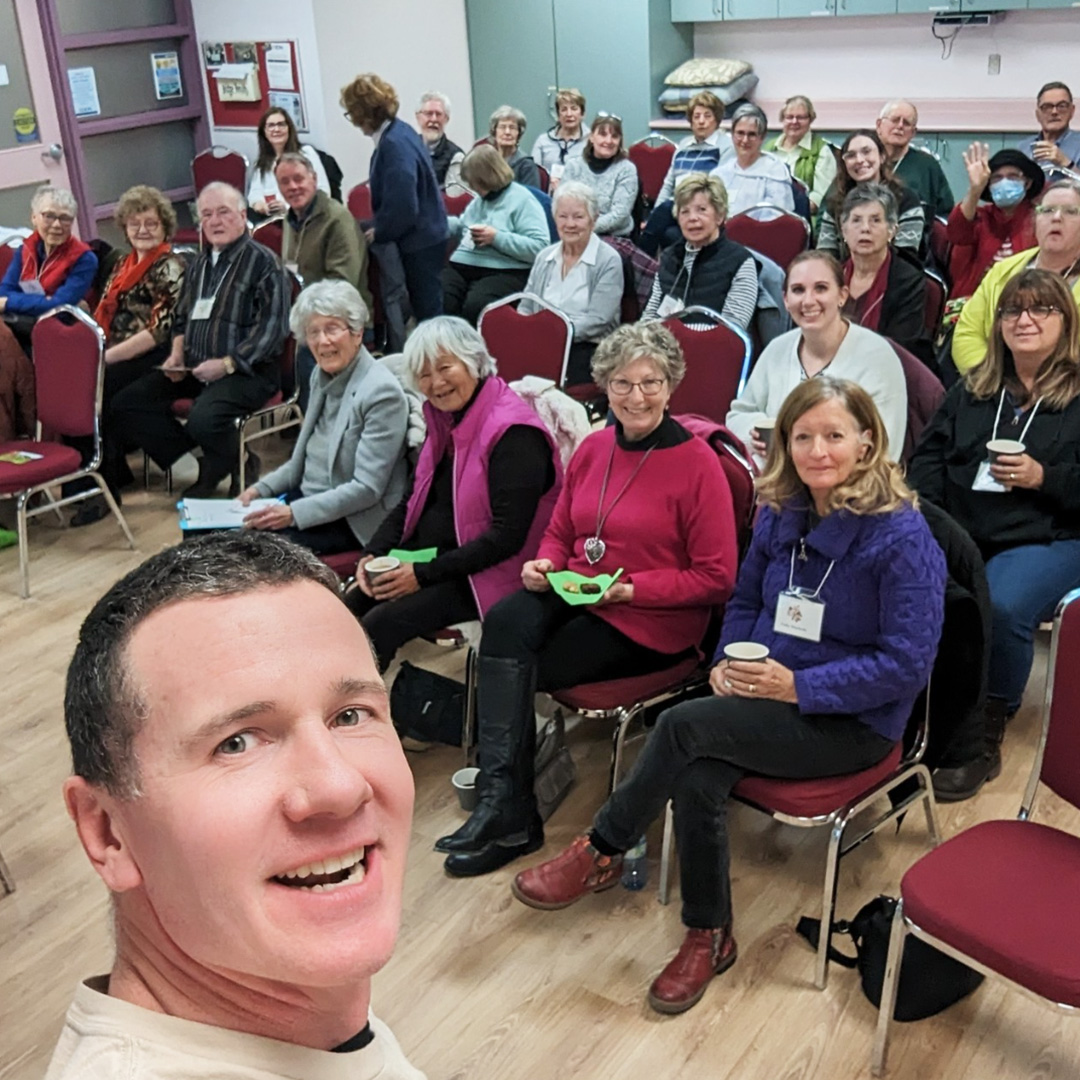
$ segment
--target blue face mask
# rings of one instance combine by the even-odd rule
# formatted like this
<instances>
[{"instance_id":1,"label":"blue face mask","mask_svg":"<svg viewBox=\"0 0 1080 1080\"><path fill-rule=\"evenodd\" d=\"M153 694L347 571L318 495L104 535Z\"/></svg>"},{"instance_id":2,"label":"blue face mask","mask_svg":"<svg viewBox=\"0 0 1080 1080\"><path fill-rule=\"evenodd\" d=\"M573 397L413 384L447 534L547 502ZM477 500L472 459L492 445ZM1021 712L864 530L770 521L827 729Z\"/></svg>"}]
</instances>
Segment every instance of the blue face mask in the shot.
<instances>
[{"instance_id":1,"label":"blue face mask","mask_svg":"<svg viewBox=\"0 0 1080 1080\"><path fill-rule=\"evenodd\" d=\"M1026 194L1026 186L1024 181L1012 178L1002 178L990 184L990 191L991 199L998 208L1011 208L1020 203Z\"/></svg>"}]
</instances>

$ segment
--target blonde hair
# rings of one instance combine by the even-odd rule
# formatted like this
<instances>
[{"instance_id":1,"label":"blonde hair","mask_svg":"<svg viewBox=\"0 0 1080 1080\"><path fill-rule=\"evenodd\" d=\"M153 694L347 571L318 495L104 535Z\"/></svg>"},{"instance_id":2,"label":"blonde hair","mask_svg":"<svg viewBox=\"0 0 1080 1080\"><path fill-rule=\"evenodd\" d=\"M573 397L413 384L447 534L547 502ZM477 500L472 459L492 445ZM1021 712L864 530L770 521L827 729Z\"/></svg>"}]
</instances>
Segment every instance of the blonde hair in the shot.
<instances>
[{"instance_id":1,"label":"blonde hair","mask_svg":"<svg viewBox=\"0 0 1080 1080\"><path fill-rule=\"evenodd\" d=\"M718 97L712 91L704 90L697 93L691 97L687 104L686 111L686 119L692 122L694 110L698 107L702 107L712 112L714 119L718 126L725 116L725 107Z\"/></svg>"},{"instance_id":2,"label":"blonde hair","mask_svg":"<svg viewBox=\"0 0 1080 1080\"><path fill-rule=\"evenodd\" d=\"M565 103L577 106L581 111L583 115L586 107L586 99L582 93L576 88L560 88L555 96L556 108L560 104Z\"/></svg>"},{"instance_id":3,"label":"blonde hair","mask_svg":"<svg viewBox=\"0 0 1080 1080\"><path fill-rule=\"evenodd\" d=\"M900 467L887 456L887 433L879 412L870 394L855 382L820 375L801 382L788 395L780 409L763 473L756 485L759 501L777 511L807 496L807 489L798 474L790 452L791 432L797 420L819 404L833 400L841 402L861 432L870 432L864 444L870 448L855 464L850 476L829 493L830 511L845 510L856 515L893 512L905 504L917 506L916 496L905 482Z\"/></svg>"},{"instance_id":4,"label":"blonde hair","mask_svg":"<svg viewBox=\"0 0 1080 1080\"><path fill-rule=\"evenodd\" d=\"M177 219L174 207L157 188L146 185L137 185L130 188L122 194L115 210L114 219L116 225L121 231L125 231L127 219L132 215L152 210L156 212L161 222L166 240L170 239L175 232Z\"/></svg>"},{"instance_id":5,"label":"blonde hair","mask_svg":"<svg viewBox=\"0 0 1080 1080\"><path fill-rule=\"evenodd\" d=\"M462 161L460 173L463 182L475 190L479 186L489 193L501 191L513 181L513 172L499 151L489 143L481 143L468 152Z\"/></svg>"},{"instance_id":6,"label":"blonde hair","mask_svg":"<svg viewBox=\"0 0 1080 1080\"><path fill-rule=\"evenodd\" d=\"M1031 392L1033 398L1043 398L1046 406L1056 410L1063 409L1080 394L1080 317L1075 300L1059 274L1044 270L1026 269L1008 281L1001 294L985 359L965 375L965 384L974 397L983 400L998 396L1006 379L1015 375L1013 357L1003 338L1001 310L1010 306L1048 305L1062 312L1062 333L1052 353L1039 367Z\"/></svg>"},{"instance_id":7,"label":"blonde hair","mask_svg":"<svg viewBox=\"0 0 1080 1080\"><path fill-rule=\"evenodd\" d=\"M672 212L674 217L678 218L678 212L687 205L696 194L704 193L722 221L726 219L728 208L728 194L725 186L718 176L701 172L691 172L680 178L675 187Z\"/></svg>"}]
</instances>

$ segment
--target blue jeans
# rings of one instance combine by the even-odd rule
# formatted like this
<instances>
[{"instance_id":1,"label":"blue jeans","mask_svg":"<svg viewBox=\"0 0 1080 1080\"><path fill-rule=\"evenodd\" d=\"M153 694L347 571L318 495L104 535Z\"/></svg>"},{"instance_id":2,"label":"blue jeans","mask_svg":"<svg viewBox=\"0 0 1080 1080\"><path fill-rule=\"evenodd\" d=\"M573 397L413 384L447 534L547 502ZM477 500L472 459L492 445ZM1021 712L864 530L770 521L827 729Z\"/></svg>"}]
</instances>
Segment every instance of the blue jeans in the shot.
<instances>
[{"instance_id":1,"label":"blue jeans","mask_svg":"<svg viewBox=\"0 0 1080 1080\"><path fill-rule=\"evenodd\" d=\"M659 249L677 243L681 238L681 233L673 213L674 203L670 200L656 205L650 213L637 242L639 248L654 258L658 257Z\"/></svg>"},{"instance_id":2,"label":"blue jeans","mask_svg":"<svg viewBox=\"0 0 1080 1080\"><path fill-rule=\"evenodd\" d=\"M1062 540L1047 544L1019 546L1000 553L987 560L986 569L993 612L993 624L989 689L989 696L1003 699L1011 710L1018 708L1029 676L1033 658L1033 636L1039 623L1051 617L1057 604L1067 592L1080 586L1080 540Z\"/></svg>"}]
</instances>

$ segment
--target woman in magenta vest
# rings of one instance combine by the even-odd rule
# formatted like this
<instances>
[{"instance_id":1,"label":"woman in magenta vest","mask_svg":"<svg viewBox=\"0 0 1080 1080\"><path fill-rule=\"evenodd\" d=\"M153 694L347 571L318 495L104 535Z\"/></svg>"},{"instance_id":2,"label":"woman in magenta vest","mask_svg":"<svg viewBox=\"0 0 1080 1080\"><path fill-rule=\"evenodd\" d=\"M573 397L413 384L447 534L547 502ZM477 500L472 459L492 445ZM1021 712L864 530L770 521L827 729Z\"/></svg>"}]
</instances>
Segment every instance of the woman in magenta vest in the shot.
<instances>
[{"instance_id":1,"label":"woman in magenta vest","mask_svg":"<svg viewBox=\"0 0 1080 1080\"><path fill-rule=\"evenodd\" d=\"M402 644L455 623L485 617L491 607L520 586L522 565L535 555L562 485L562 468L554 439L532 408L495 374L495 364L479 334L459 317L441 316L420 323L405 345L406 370L427 400L424 409L427 431L410 491L379 528L359 561L356 576L358 587L348 595L348 603L368 632L381 670L385 670ZM371 582L363 570L368 562L393 550L416 552L435 549L437 553L429 562L407 562Z\"/></svg>"},{"instance_id":2,"label":"woman in magenta vest","mask_svg":"<svg viewBox=\"0 0 1080 1080\"><path fill-rule=\"evenodd\" d=\"M535 744L534 693L661 670L699 649L714 608L727 600L735 580L737 549L731 493L715 452L668 416L668 401L686 371L681 349L670 331L656 323L620 326L599 345L591 365L595 381L607 396L617 422L583 441L567 468L566 481L536 557L523 566L524 589L501 601L487 615L477 663L479 760L478 805L465 825L436 843L436 849L449 853L444 867L454 877L487 873L542 846L544 835L533 792ZM585 576L622 574L594 606L570 606L546 575L566 569Z\"/></svg>"}]
</instances>

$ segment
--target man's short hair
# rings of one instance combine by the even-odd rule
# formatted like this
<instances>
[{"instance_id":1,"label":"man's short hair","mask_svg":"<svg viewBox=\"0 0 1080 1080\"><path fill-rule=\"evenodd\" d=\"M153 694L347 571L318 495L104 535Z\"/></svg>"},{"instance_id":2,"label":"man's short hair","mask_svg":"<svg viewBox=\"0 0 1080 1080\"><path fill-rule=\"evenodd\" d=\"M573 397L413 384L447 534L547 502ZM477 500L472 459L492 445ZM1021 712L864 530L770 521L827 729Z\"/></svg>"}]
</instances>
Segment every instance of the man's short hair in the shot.
<instances>
[{"instance_id":1,"label":"man's short hair","mask_svg":"<svg viewBox=\"0 0 1080 1080\"><path fill-rule=\"evenodd\" d=\"M1062 90L1067 94L1070 104L1073 100L1073 96L1071 90L1068 85L1060 81L1051 81L1042 86L1038 92L1037 97L1037 102L1041 99L1044 94L1052 90Z\"/></svg>"},{"instance_id":2,"label":"man's short hair","mask_svg":"<svg viewBox=\"0 0 1080 1080\"><path fill-rule=\"evenodd\" d=\"M429 101L438 101L449 119L451 111L451 103L449 97L444 93L437 91L427 91L421 97L416 111L422 111L425 105Z\"/></svg>"},{"instance_id":3,"label":"man's short hair","mask_svg":"<svg viewBox=\"0 0 1080 1080\"><path fill-rule=\"evenodd\" d=\"M306 155L301 152L285 152L275 162L273 166L273 171L275 175L279 167L284 164L298 165L303 167L313 176L317 176L316 170L312 162Z\"/></svg>"},{"instance_id":4,"label":"man's short hair","mask_svg":"<svg viewBox=\"0 0 1080 1080\"><path fill-rule=\"evenodd\" d=\"M196 199L198 205L207 194L215 194L223 195L231 200L237 212L244 213L247 209L247 203L245 195L237 188L223 181L212 181L203 187Z\"/></svg>"},{"instance_id":5,"label":"man's short hair","mask_svg":"<svg viewBox=\"0 0 1080 1080\"><path fill-rule=\"evenodd\" d=\"M139 772L133 743L146 714L146 707L126 660L126 650L134 632L147 617L166 605L189 599L233 595L310 580L339 596L338 577L309 551L270 533L248 529L211 534L160 552L119 580L95 605L83 623L67 675L64 712L75 774L123 799L139 795Z\"/></svg>"},{"instance_id":6,"label":"man's short hair","mask_svg":"<svg viewBox=\"0 0 1080 1080\"><path fill-rule=\"evenodd\" d=\"M885 103L879 113L878 120L887 119L896 108L901 106L905 106L911 109L914 117L916 128L918 124L918 111L916 106L910 101L906 99L895 99Z\"/></svg>"}]
</instances>

